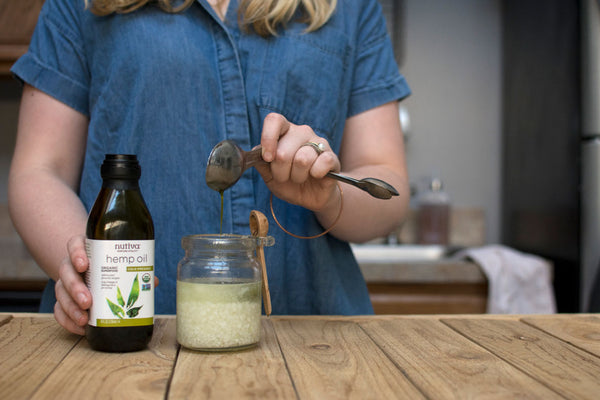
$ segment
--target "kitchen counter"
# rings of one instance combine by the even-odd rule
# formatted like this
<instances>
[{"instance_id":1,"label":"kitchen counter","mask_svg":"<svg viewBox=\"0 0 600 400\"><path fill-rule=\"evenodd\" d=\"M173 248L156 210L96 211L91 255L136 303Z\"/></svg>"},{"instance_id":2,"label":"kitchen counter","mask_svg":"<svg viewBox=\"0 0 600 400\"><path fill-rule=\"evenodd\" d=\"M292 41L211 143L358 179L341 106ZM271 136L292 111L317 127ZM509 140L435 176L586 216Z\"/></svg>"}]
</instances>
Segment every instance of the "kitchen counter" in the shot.
<instances>
[{"instance_id":1,"label":"kitchen counter","mask_svg":"<svg viewBox=\"0 0 600 400\"><path fill-rule=\"evenodd\" d=\"M0 204L0 253L2 256L0 259L0 291L21 291L26 290L37 291L41 291L47 281L47 277L43 271L39 268L33 259L13 226L9 216L7 204Z\"/></svg>"},{"instance_id":2,"label":"kitchen counter","mask_svg":"<svg viewBox=\"0 0 600 400\"><path fill-rule=\"evenodd\" d=\"M487 296L487 281L479 266L472 262L442 258L425 260L381 260L363 259L360 263L360 267L367 283L372 304L377 314L417 314L482 313L486 312ZM0 270L0 290L17 291L32 291L37 299L47 281L46 274L32 261L24 257L12 263L6 263ZM31 311L38 308L32 306Z\"/></svg>"},{"instance_id":3,"label":"kitchen counter","mask_svg":"<svg viewBox=\"0 0 600 400\"><path fill-rule=\"evenodd\" d=\"M146 351L120 354L94 352L85 339L65 332L48 314L0 314L0 391L4 399L109 398L176 399L187 398L365 399L370 398L444 399L483 398L563 398L596 399L600 390L600 321L599 315L477 316L459 315L455 316L281 317L263 318L261 344L248 350L237 352L209 353L191 351L178 346L175 339L175 317L169 316L157 317L153 339Z\"/></svg>"},{"instance_id":4,"label":"kitchen counter","mask_svg":"<svg viewBox=\"0 0 600 400\"><path fill-rule=\"evenodd\" d=\"M474 262L444 256L447 249L440 246L416 246L354 245L353 250L367 284L371 301L376 314L452 314L485 313L487 308L488 282L480 267Z\"/></svg>"},{"instance_id":5,"label":"kitchen counter","mask_svg":"<svg viewBox=\"0 0 600 400\"><path fill-rule=\"evenodd\" d=\"M377 314L449 314L482 313L486 311L487 293L487 281L478 265L470 262L445 258L442 249L433 246L399 245L395 246L383 245L352 245L366 281L374 309ZM0 253L4 255L0 263L0 309L8 311L33 311L37 309L41 292L47 281L45 273L37 266L13 227L9 217L7 206L0 203ZM473 228L471 223L467 229L456 229L460 234L455 235L458 239L462 238L465 244L468 237L479 230ZM457 221L479 221L472 212ZM410 228L402 232L411 232Z\"/></svg>"},{"instance_id":6,"label":"kitchen counter","mask_svg":"<svg viewBox=\"0 0 600 400\"><path fill-rule=\"evenodd\" d=\"M486 283L487 279L479 266L473 262L460 260L446 259L438 260L404 261L393 261L376 263L368 262L360 262L359 265L364 277L367 282L408 283Z\"/></svg>"},{"instance_id":7,"label":"kitchen counter","mask_svg":"<svg viewBox=\"0 0 600 400\"><path fill-rule=\"evenodd\" d=\"M360 268L367 282L423 283L457 282L464 283L481 283L487 281L479 266L472 262L444 258L432 260L389 260L385 262L375 262L367 260L360 261ZM0 282L24 283L28 282L37 287L46 285L47 277L32 259L24 256L17 261L4 263L0 269ZM24 253L25 249L18 249ZM11 251L7 249L7 253Z\"/></svg>"}]
</instances>

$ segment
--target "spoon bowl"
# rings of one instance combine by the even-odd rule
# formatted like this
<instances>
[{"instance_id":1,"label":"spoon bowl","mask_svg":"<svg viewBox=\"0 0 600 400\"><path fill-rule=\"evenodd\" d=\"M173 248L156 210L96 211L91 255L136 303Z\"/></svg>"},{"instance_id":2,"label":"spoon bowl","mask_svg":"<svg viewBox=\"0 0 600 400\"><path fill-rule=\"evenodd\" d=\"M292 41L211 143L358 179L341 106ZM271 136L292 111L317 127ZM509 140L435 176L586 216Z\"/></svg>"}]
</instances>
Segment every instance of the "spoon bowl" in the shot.
<instances>
[{"instance_id":1,"label":"spoon bowl","mask_svg":"<svg viewBox=\"0 0 600 400\"><path fill-rule=\"evenodd\" d=\"M216 145L212 150L209 156L206 171L206 183L212 189L221 192L235 184L240 178L245 170L251 166L259 160L261 160L260 151L248 152L244 152L233 140L224 140Z\"/></svg>"}]
</instances>

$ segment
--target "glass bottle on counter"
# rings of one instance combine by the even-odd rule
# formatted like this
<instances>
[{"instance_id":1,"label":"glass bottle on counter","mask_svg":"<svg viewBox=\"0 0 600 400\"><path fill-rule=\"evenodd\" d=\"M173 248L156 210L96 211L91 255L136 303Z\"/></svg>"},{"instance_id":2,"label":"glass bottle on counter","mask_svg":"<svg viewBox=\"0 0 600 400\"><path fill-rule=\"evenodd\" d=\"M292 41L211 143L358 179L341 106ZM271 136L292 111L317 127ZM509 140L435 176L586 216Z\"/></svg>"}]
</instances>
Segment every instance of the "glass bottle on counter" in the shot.
<instances>
[{"instance_id":1,"label":"glass bottle on counter","mask_svg":"<svg viewBox=\"0 0 600 400\"><path fill-rule=\"evenodd\" d=\"M194 350L212 351L235 350L253 346L259 342L261 327L261 277L260 266L256 256L256 251L259 246L271 246L274 242L273 237L225 235L193 235L184 237L181 244L186 254L178 265L176 306L177 310L176 326L178 344Z\"/></svg>"},{"instance_id":2,"label":"glass bottle on counter","mask_svg":"<svg viewBox=\"0 0 600 400\"><path fill-rule=\"evenodd\" d=\"M103 183L98 196L89 214L86 232L86 246L90 264L85 276L86 283L92 295L92 305L89 311L89 320L86 330L86 337L91 347L96 350L112 352L136 351L145 348L150 340L153 332L154 308L154 227L151 215L142 196L139 186L141 171L136 155L107 154L101 168Z\"/></svg>"},{"instance_id":3,"label":"glass bottle on counter","mask_svg":"<svg viewBox=\"0 0 600 400\"><path fill-rule=\"evenodd\" d=\"M424 244L447 245L449 241L450 215L450 199L447 193L443 190L442 180L435 178L431 180L428 190L421 194L418 198L417 238L418 244Z\"/></svg>"}]
</instances>

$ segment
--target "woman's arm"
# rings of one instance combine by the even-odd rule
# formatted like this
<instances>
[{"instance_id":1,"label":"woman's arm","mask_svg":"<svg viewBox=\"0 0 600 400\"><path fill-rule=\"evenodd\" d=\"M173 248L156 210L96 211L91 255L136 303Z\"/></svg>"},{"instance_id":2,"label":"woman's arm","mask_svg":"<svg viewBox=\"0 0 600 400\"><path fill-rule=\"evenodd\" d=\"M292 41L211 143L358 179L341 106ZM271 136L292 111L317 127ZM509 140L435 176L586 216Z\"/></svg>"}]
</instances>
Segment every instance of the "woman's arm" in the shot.
<instances>
[{"instance_id":1,"label":"woman's arm","mask_svg":"<svg viewBox=\"0 0 600 400\"><path fill-rule=\"evenodd\" d=\"M91 297L79 274L88 268L82 240L71 239L85 234L87 213L77 194L85 150L88 120L85 116L33 87L26 85L23 91L19 119L17 139L9 176L8 196L10 215L17 230L40 267L57 282L56 291L59 304L55 307L55 316L62 325L73 332L83 333L81 326L88 321L85 311L91 303Z\"/></svg>"},{"instance_id":2,"label":"woman's arm","mask_svg":"<svg viewBox=\"0 0 600 400\"><path fill-rule=\"evenodd\" d=\"M83 205L76 194L78 188L86 142L87 118L78 112L33 87L26 85L23 91L19 120L17 139L9 176L9 209L13 223L40 267L54 280L58 280L58 270L60 263L67 254L66 244L70 238L76 234L84 234L87 214Z\"/></svg>"},{"instance_id":3,"label":"woman's arm","mask_svg":"<svg viewBox=\"0 0 600 400\"><path fill-rule=\"evenodd\" d=\"M375 199L360 189L343 184L343 211L338 222L330 232L340 239L358 243L386 235L401 223L407 212L409 197L408 181L404 153L403 139L398 116L398 102L391 102L349 118L346 122L339 158L332 152L325 138L318 137L310 127L293 125L278 114L269 114L264 122L261 142L263 149L263 158L271 164L257 167L270 190L281 199L313 210L323 227L329 228L334 222L340 210L340 195L334 180L324 177L328 171L334 170L359 179L369 177L382 179L396 188L400 195L389 200ZM310 146L302 146L309 141L325 144L325 151L319 155Z\"/></svg>"},{"instance_id":4,"label":"woman's arm","mask_svg":"<svg viewBox=\"0 0 600 400\"><path fill-rule=\"evenodd\" d=\"M373 198L365 192L355 187L343 184L344 197L343 214L331 233L340 239L358 243L387 235L401 224L407 213L409 198L409 187L405 161L403 137L398 116L398 102L391 102L356 115L347 120L339 156L341 165L342 173L359 179L369 177L381 179L395 187L399 195L387 200ZM334 202L331 208L316 214L324 228L330 226L334 220L340 205Z\"/></svg>"}]
</instances>

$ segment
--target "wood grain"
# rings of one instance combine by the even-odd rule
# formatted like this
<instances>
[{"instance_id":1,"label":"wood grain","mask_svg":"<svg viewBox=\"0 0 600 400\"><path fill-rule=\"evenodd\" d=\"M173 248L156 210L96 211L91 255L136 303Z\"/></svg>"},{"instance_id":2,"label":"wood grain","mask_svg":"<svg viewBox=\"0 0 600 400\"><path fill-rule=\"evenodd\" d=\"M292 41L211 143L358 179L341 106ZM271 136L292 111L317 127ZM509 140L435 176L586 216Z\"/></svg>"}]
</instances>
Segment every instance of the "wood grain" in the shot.
<instances>
[{"instance_id":1,"label":"wood grain","mask_svg":"<svg viewBox=\"0 0 600 400\"><path fill-rule=\"evenodd\" d=\"M357 324L341 320L335 321L286 319L282 318L273 321L281 348L299 397L303 399L377 399L402 397L409 399L423 398L422 394L417 390L371 340Z\"/></svg>"},{"instance_id":2,"label":"wood grain","mask_svg":"<svg viewBox=\"0 0 600 400\"><path fill-rule=\"evenodd\" d=\"M439 316L280 316L262 319L262 336L259 346L244 351L209 353L178 349L175 332L175 316L159 316L155 322L155 333L147 351L128 353L104 353L91 350L86 340L68 333L54 321L51 315L35 314L0 314L0 396L4 399L82 399L86 398L147 399L236 399L249 398L272 399L349 399L425 398L438 399L537 398L597 399L600 392L600 357L597 353L600 339L600 316L596 314L533 316L481 315Z\"/></svg>"},{"instance_id":3,"label":"wood grain","mask_svg":"<svg viewBox=\"0 0 600 400\"><path fill-rule=\"evenodd\" d=\"M181 348L172 380L169 399L228 399L232 400L242 398L273 399L296 399L295 393L284 363L270 320L262 319L262 325L261 340L258 346L244 351L232 352L199 352Z\"/></svg>"},{"instance_id":4,"label":"wood grain","mask_svg":"<svg viewBox=\"0 0 600 400\"><path fill-rule=\"evenodd\" d=\"M523 318L522 321L545 331L563 340L600 357L600 316L582 315L554 315L552 316L536 316Z\"/></svg>"},{"instance_id":5,"label":"wood grain","mask_svg":"<svg viewBox=\"0 0 600 400\"><path fill-rule=\"evenodd\" d=\"M65 398L63 394L68 393L69 397L74 399L97 398L132 399L164 399L172 369L176 357L177 347L175 341L175 318L155 320L153 338L147 350L128 353L105 353L92 350L85 339L80 341L72 353L67 356L35 393L33 399L56 399Z\"/></svg>"},{"instance_id":6,"label":"wood grain","mask_svg":"<svg viewBox=\"0 0 600 400\"><path fill-rule=\"evenodd\" d=\"M0 386L3 400L29 398L44 380L48 377L75 345L80 338L67 332L61 327L56 322L52 316L38 317L13 318L4 314L1 320L6 322L0 326Z\"/></svg>"},{"instance_id":7,"label":"wood grain","mask_svg":"<svg viewBox=\"0 0 600 400\"><path fill-rule=\"evenodd\" d=\"M8 323L12 318L12 316L7 314L0 314L0 327Z\"/></svg>"},{"instance_id":8,"label":"wood grain","mask_svg":"<svg viewBox=\"0 0 600 400\"><path fill-rule=\"evenodd\" d=\"M403 320L378 320L361 322L360 325L407 376L428 398L439 399L469 399L504 398L508 399L521 398L538 398L547 399L560 398L557 394L492 354L486 351L441 323L431 319L405 319Z\"/></svg>"},{"instance_id":9,"label":"wood grain","mask_svg":"<svg viewBox=\"0 0 600 400\"><path fill-rule=\"evenodd\" d=\"M530 376L534 376L556 392L568 398L589 399L597 399L600 392L600 359L576 347L562 341L547 333L515 320L503 320L443 319L444 323Z\"/></svg>"}]
</instances>

